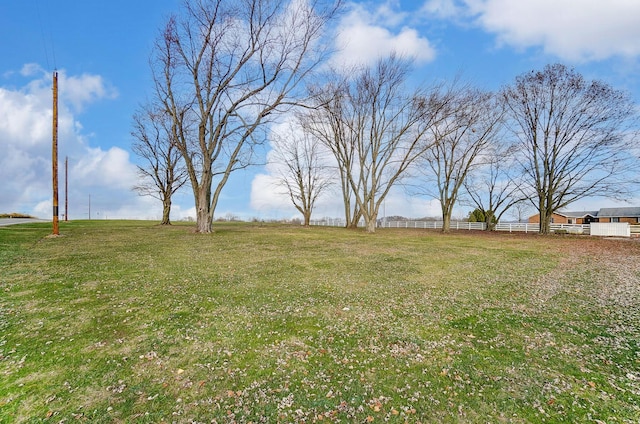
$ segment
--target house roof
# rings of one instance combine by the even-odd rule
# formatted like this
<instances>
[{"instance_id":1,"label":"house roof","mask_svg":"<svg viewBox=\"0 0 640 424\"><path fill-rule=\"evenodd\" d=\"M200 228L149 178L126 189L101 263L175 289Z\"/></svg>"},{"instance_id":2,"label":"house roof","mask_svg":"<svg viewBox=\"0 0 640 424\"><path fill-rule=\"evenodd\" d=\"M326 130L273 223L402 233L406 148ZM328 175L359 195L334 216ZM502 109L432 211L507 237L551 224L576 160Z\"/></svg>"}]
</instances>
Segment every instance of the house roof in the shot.
<instances>
[{"instance_id":1,"label":"house roof","mask_svg":"<svg viewBox=\"0 0 640 424\"><path fill-rule=\"evenodd\" d=\"M567 217L574 218L583 218L587 216L596 217L640 217L640 207L618 207L616 208L602 208L599 210L593 211L557 211L556 214Z\"/></svg>"},{"instance_id":2,"label":"house roof","mask_svg":"<svg viewBox=\"0 0 640 424\"><path fill-rule=\"evenodd\" d=\"M595 217L599 216L599 211L560 211L555 213L566 217L579 218L583 218L587 216L590 216Z\"/></svg>"},{"instance_id":3,"label":"house roof","mask_svg":"<svg viewBox=\"0 0 640 424\"><path fill-rule=\"evenodd\" d=\"M621 207L617 208L601 208L598 213L597 217L640 217L640 207Z\"/></svg>"},{"instance_id":4,"label":"house roof","mask_svg":"<svg viewBox=\"0 0 640 424\"><path fill-rule=\"evenodd\" d=\"M640 221L640 207L617 207L615 208L601 208L600 210L582 211L556 211L555 214L569 218L584 218L588 216L595 218L638 218ZM536 216L538 214L534 214L532 217Z\"/></svg>"}]
</instances>

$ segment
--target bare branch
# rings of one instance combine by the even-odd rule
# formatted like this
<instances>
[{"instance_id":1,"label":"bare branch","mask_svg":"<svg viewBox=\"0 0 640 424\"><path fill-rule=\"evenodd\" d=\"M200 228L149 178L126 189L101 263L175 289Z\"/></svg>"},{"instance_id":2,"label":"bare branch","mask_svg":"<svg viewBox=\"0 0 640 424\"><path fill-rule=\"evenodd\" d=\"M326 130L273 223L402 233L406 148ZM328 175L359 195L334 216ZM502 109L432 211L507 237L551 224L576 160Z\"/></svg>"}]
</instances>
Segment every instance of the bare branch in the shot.
<instances>
[{"instance_id":1,"label":"bare branch","mask_svg":"<svg viewBox=\"0 0 640 424\"><path fill-rule=\"evenodd\" d=\"M312 212L318 197L329 189L333 183L332 175L325 159L321 143L310 134L305 132L299 127L290 125L286 133L272 135L273 154L273 163L280 168L278 179L279 184L284 188L292 203L303 216L303 221L305 226L309 225Z\"/></svg>"},{"instance_id":2,"label":"bare branch","mask_svg":"<svg viewBox=\"0 0 640 424\"><path fill-rule=\"evenodd\" d=\"M152 64L157 96L172 117L176 145L184 157L195 199L199 232L210 232L219 196L231 173L255 164L255 147L264 142L264 126L273 120L276 115L296 104L302 83L323 59L323 46L320 42L325 24L333 17L339 4L320 1L278 0L186 0L182 14L170 19L157 41Z\"/></svg>"},{"instance_id":3,"label":"bare branch","mask_svg":"<svg viewBox=\"0 0 640 424\"><path fill-rule=\"evenodd\" d=\"M132 151L142 160L142 164L138 166L138 171L141 181L132 188L141 195L154 197L163 203L163 212L162 225L170 224L171 199L174 193L186 184L188 176L182 157L176 146L173 136L171 117L157 105L148 104L139 109L134 116L132 135L135 140L132 145Z\"/></svg>"},{"instance_id":4,"label":"bare branch","mask_svg":"<svg viewBox=\"0 0 640 424\"><path fill-rule=\"evenodd\" d=\"M432 120L429 129L433 142L425 152L421 159L421 170L427 181L434 181L435 194L427 183L421 191L439 199L441 205L443 221L443 231L449 231L449 226L454 207L462 194L462 189L469 175L482 165L486 160L487 152L497 143L503 115L502 109L493 94L466 86L458 87L454 85L448 89L443 98L448 99L438 111L438 117Z\"/></svg>"},{"instance_id":5,"label":"bare branch","mask_svg":"<svg viewBox=\"0 0 640 424\"><path fill-rule=\"evenodd\" d=\"M543 71L533 71L517 77L515 82L503 91L511 122L511 127L520 144L518 158L523 173L527 178L523 191L526 196L537 200L536 206L540 214L541 232L547 234L553 213L584 197L594 195L621 198L628 194L631 180L629 171L634 168L629 150L630 140L635 138L631 124L636 117L633 103L628 95L598 81L588 81L575 71L559 64L547 66Z\"/></svg>"}]
</instances>

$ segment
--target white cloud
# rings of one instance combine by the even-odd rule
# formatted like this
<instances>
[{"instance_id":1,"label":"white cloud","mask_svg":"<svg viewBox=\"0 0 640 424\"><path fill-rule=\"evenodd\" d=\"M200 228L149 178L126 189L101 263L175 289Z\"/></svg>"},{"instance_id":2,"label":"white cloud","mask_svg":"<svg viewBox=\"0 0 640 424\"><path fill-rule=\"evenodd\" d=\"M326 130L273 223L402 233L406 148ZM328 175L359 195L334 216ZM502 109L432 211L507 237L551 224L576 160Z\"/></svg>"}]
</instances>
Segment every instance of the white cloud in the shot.
<instances>
[{"instance_id":1,"label":"white cloud","mask_svg":"<svg viewBox=\"0 0 640 424\"><path fill-rule=\"evenodd\" d=\"M67 76L63 73L59 83L61 96L62 100L72 105L77 112L83 111L84 106L100 99L115 99L118 95L117 91L103 80L102 76L85 74L78 76Z\"/></svg>"},{"instance_id":2,"label":"white cloud","mask_svg":"<svg viewBox=\"0 0 640 424\"><path fill-rule=\"evenodd\" d=\"M421 197L410 196L401 187L394 187L390 192L383 204L380 210L380 217L385 216L402 216L410 218L433 217L440 217L442 213L439 201L434 199L428 199Z\"/></svg>"},{"instance_id":3,"label":"white cloud","mask_svg":"<svg viewBox=\"0 0 640 424\"><path fill-rule=\"evenodd\" d=\"M89 146L76 113L96 100L113 98L114 90L108 87L100 76L92 75L68 76L62 70L59 74L61 94L59 98L58 141L59 165L59 196L60 214L64 213L64 158L69 157L69 214L71 218L88 218L89 196L92 196L92 210L104 217L151 217L160 213L158 202L138 196L130 190L137 178L136 167L131 163L128 151L115 147L105 149ZM51 215L52 193L51 178L52 98L52 77L43 72L38 65L25 65L20 74L31 79L21 88L0 87L0 182L0 212L24 212L47 218Z\"/></svg>"},{"instance_id":4,"label":"white cloud","mask_svg":"<svg viewBox=\"0 0 640 424\"><path fill-rule=\"evenodd\" d=\"M640 54L640 9L640 2L633 0L580 0L548 0L526 1L500 0L464 0L467 6L479 25L487 31L497 34L499 43L519 48L541 46L546 53L555 55L563 59L576 61L601 60L616 56L632 58ZM450 2L440 0L445 5Z\"/></svg>"},{"instance_id":5,"label":"white cloud","mask_svg":"<svg viewBox=\"0 0 640 424\"><path fill-rule=\"evenodd\" d=\"M43 68L39 65L35 63L28 63L30 64L25 64L20 71L20 74L23 76L28 77L43 73Z\"/></svg>"},{"instance_id":6,"label":"white cloud","mask_svg":"<svg viewBox=\"0 0 640 424\"><path fill-rule=\"evenodd\" d=\"M113 147L106 151L100 148L86 148L84 154L74 165L71 171L80 184L88 186L99 184L104 184L117 189L130 189L137 177L136 167L129 160L129 153L117 147Z\"/></svg>"},{"instance_id":7,"label":"white cloud","mask_svg":"<svg viewBox=\"0 0 640 424\"><path fill-rule=\"evenodd\" d=\"M454 0L428 0L423 6L420 14L428 18L434 16L442 19L455 18L461 15L464 15L464 11L460 5Z\"/></svg>"},{"instance_id":8,"label":"white cloud","mask_svg":"<svg viewBox=\"0 0 640 424\"><path fill-rule=\"evenodd\" d=\"M257 211L267 213L274 211L285 211L293 213L295 208L287 195L283 192L283 188L279 185L277 176L270 174L261 174L256 175L253 179L251 185L251 197L250 204L251 208Z\"/></svg>"},{"instance_id":9,"label":"white cloud","mask_svg":"<svg viewBox=\"0 0 640 424\"><path fill-rule=\"evenodd\" d=\"M337 46L339 51L332 61L338 67L344 66L367 65L374 63L377 59L394 53L414 59L418 62L427 62L433 60L436 54L428 39L420 35L416 29L406 26L400 26L407 18L406 14L395 12L392 4L386 3L371 12L367 10L360 4L353 4L350 12L343 17L338 27Z\"/></svg>"}]
</instances>

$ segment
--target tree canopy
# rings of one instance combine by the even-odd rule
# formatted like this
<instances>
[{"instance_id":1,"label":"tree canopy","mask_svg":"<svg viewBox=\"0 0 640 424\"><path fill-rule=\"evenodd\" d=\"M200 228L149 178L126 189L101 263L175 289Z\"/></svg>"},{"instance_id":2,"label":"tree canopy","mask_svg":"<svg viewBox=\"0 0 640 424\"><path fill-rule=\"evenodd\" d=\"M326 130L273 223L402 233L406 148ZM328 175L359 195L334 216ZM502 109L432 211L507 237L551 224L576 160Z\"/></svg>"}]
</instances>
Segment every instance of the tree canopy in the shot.
<instances>
[{"instance_id":1,"label":"tree canopy","mask_svg":"<svg viewBox=\"0 0 640 424\"><path fill-rule=\"evenodd\" d=\"M542 71L532 71L518 76L513 84L504 89L503 96L510 119L510 128L518 141L519 147L516 157L519 162L523 176L522 192L538 209L540 216L540 233L549 233L552 214L578 200L590 195L621 196L629 192L634 159L629 150L629 146L634 138L636 129L632 126L635 116L635 105L627 94L599 81L589 81L573 69L560 64L547 65Z\"/></svg>"}]
</instances>

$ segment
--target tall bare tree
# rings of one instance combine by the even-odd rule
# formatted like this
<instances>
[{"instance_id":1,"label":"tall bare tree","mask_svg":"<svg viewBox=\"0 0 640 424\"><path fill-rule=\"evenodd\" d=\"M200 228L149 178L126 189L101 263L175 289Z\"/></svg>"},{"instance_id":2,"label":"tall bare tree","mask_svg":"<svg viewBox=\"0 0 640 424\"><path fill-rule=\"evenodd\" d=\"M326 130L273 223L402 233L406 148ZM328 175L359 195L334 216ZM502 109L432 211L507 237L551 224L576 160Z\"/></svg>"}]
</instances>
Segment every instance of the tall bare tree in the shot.
<instances>
[{"instance_id":1,"label":"tall bare tree","mask_svg":"<svg viewBox=\"0 0 640 424\"><path fill-rule=\"evenodd\" d=\"M172 199L173 194L188 182L188 177L180 151L176 148L171 127L173 122L168 113L152 104L147 104L134 114L132 135L135 139L132 145L133 152L143 160L142 164L137 166L141 181L132 188L141 195L154 197L162 202L163 210L161 225L170 225L170 218Z\"/></svg>"},{"instance_id":2,"label":"tall bare tree","mask_svg":"<svg viewBox=\"0 0 640 424\"><path fill-rule=\"evenodd\" d=\"M346 228L356 228L362 215L358 204L354 199L354 192L350 183L351 170L355 167L357 144L355 140L357 135L352 129L355 125L345 99L349 96L349 84L348 77L334 71L329 78L330 82L322 87L312 86L310 90L316 106L306 110L298 115L298 119L304 131L320 141L332 154L336 163L336 172L339 177L344 209Z\"/></svg>"},{"instance_id":3,"label":"tall bare tree","mask_svg":"<svg viewBox=\"0 0 640 424\"><path fill-rule=\"evenodd\" d=\"M304 132L301 128L290 125L285 133L274 133L271 138L271 143L273 147L272 160L279 169L278 183L283 187L295 207L303 216L304 226L309 226L311 216L317 199L322 194L332 185L333 179L323 154L323 145L308 132Z\"/></svg>"},{"instance_id":4,"label":"tall bare tree","mask_svg":"<svg viewBox=\"0 0 640 424\"><path fill-rule=\"evenodd\" d=\"M436 194L428 187L423 193L434 195L439 199L441 206L444 232L448 232L454 207L459 199L463 185L469 173L482 164L482 156L486 149L494 143L499 132L502 115L501 109L493 94L469 87L456 88L454 85L447 94L452 98L445 108L440 109L441 117L433 121L429 128L433 141L422 157L423 171L428 180L434 179Z\"/></svg>"},{"instance_id":5,"label":"tall bare tree","mask_svg":"<svg viewBox=\"0 0 640 424\"><path fill-rule=\"evenodd\" d=\"M631 144L630 124L635 115L635 106L627 94L599 81L588 81L574 70L560 64L547 65L542 71L532 71L518 76L513 84L505 88L503 96L509 111L513 130L519 141L521 148L518 157L526 178L524 188L540 214L540 233L548 234L553 213L584 197L593 195L610 196L623 196L629 189L629 173L637 164L631 164L628 148Z\"/></svg>"},{"instance_id":6,"label":"tall bare tree","mask_svg":"<svg viewBox=\"0 0 640 424\"><path fill-rule=\"evenodd\" d=\"M320 118L314 121L326 134L326 140L336 158L349 191L345 195L345 200L354 199L358 212L364 219L367 232L375 232L379 210L391 188L405 176L407 170L420 155L426 146L423 137L433 117L438 116L437 110L443 106L437 90L409 90L405 85L411 63L393 55L379 60L373 67L366 67L350 73L351 77L343 84L338 85L320 112Z\"/></svg>"},{"instance_id":7,"label":"tall bare tree","mask_svg":"<svg viewBox=\"0 0 640 424\"><path fill-rule=\"evenodd\" d=\"M152 66L157 98L162 102L173 118L176 143L184 158L195 200L198 232L211 233L214 213L219 196L231 173L256 163L255 147L265 140L265 126L273 116L295 104L301 83L323 59L324 48L321 42L325 25L338 9L336 3L327 4L321 0L186 0L181 14L170 18L155 45Z\"/></svg>"}]
</instances>

